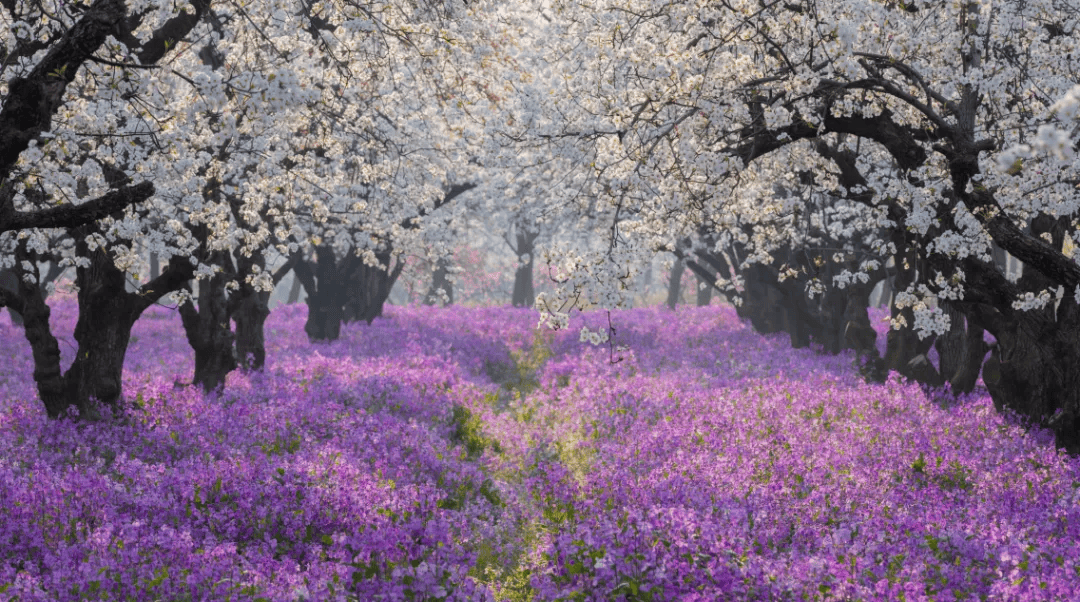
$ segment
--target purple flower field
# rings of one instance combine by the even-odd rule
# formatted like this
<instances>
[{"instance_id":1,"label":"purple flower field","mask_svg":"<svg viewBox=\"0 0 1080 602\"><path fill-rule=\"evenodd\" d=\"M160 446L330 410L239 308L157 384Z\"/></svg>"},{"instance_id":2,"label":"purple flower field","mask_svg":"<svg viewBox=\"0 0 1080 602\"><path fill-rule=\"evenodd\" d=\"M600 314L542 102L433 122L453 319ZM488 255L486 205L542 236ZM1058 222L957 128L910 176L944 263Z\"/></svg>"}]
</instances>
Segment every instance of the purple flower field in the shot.
<instances>
[{"instance_id":1,"label":"purple flower field","mask_svg":"<svg viewBox=\"0 0 1080 602\"><path fill-rule=\"evenodd\" d=\"M568 332L536 331L537 314L523 309L392 308L371 326L349 325L336 343L311 345L303 333L304 305L277 309L267 322L268 368L262 373L232 373L220 397L186 385L194 364L176 312L154 307L136 325L125 374L126 413L112 422L48 421L33 386L29 345L5 312L0 319L0 600L1074 600L1080 590L1080 463L1055 450L1045 433L1031 433L997 414L985 394L942 406L927 399L918 387L896 381L873 387L857 378L850 355L828 357L790 348L785 337L759 337L727 308L625 311L611 314L620 350L580 341L579 330L607 328L607 314L574 314ZM53 327L69 343L75 317L72 301L54 303Z\"/></svg>"}]
</instances>

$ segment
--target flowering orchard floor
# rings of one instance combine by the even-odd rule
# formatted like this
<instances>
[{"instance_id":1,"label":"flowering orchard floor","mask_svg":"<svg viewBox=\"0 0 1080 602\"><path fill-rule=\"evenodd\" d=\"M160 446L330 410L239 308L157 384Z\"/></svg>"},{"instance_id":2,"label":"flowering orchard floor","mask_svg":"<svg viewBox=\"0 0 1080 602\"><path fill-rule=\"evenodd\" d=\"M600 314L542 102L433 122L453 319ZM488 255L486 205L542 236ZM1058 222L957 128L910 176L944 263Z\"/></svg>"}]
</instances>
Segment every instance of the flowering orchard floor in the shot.
<instances>
[{"instance_id":1,"label":"flowering orchard floor","mask_svg":"<svg viewBox=\"0 0 1080 602\"><path fill-rule=\"evenodd\" d=\"M975 398L946 409L925 401L919 389L894 382L871 388L852 375L849 356L830 358L790 349L784 339L756 337L726 309L627 311L612 316L622 353L578 341L579 326L606 327L606 315L576 315L570 332L536 333L534 312L506 309L395 309L371 326L349 326L336 344L310 346L302 333L303 306L275 311L268 324L270 365L264 374L231 374L224 395L205 397L183 383L193 364L175 313L158 307L138 323L125 377L130 407L122 423L48 422L31 386L29 351L20 329L0 320L0 599L37 600L555 599L640 600L1074 599L1080 586L1080 465L996 414L987 398ZM54 313L57 329L71 332L74 308L66 301Z\"/></svg>"}]
</instances>

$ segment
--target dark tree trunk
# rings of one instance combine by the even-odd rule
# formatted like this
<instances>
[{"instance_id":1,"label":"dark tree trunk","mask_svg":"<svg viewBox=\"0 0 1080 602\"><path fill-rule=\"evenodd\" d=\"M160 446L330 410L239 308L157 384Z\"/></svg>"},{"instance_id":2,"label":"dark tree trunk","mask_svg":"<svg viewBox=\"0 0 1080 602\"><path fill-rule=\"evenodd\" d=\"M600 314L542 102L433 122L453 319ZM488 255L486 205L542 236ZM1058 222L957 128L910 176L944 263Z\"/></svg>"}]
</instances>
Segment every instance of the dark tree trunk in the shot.
<instances>
[{"instance_id":1,"label":"dark tree trunk","mask_svg":"<svg viewBox=\"0 0 1080 602\"><path fill-rule=\"evenodd\" d=\"M18 294L19 289L18 282L18 277L12 269L4 269L0 271L0 288L8 291L14 294ZM20 312L16 308L8 306L10 316L13 324L18 325L23 325L23 318Z\"/></svg>"},{"instance_id":2,"label":"dark tree trunk","mask_svg":"<svg viewBox=\"0 0 1080 602\"><path fill-rule=\"evenodd\" d=\"M672 266L669 276L667 300L666 301L668 308L674 310L679 302L681 294L681 281L685 268L685 263L681 258L676 258Z\"/></svg>"},{"instance_id":3,"label":"dark tree trunk","mask_svg":"<svg viewBox=\"0 0 1080 602\"><path fill-rule=\"evenodd\" d=\"M425 295L424 305L434 305L442 302L446 307L454 303L453 284L449 277L449 270L450 264L448 259L444 258L437 259L436 268L433 273L432 282L428 291ZM441 290L445 297L438 292Z\"/></svg>"},{"instance_id":4,"label":"dark tree trunk","mask_svg":"<svg viewBox=\"0 0 1080 602\"><path fill-rule=\"evenodd\" d=\"M989 348L983 340L984 329L972 322L968 321L958 306L948 301L941 301L938 306L950 319L950 331L937 337L934 344L939 356L939 373L941 378L950 385L950 390L957 395L971 392L974 388L987 352Z\"/></svg>"},{"instance_id":5,"label":"dark tree trunk","mask_svg":"<svg viewBox=\"0 0 1080 602\"><path fill-rule=\"evenodd\" d=\"M760 264L752 264L742 271L743 285L742 302L737 308L738 315L744 319L749 319L755 330L762 334L770 334L780 332L788 332L793 348L807 347L811 340L811 334L820 331L820 325L816 317L810 314L807 307L807 296L802 282L792 279L779 282L778 271L773 267Z\"/></svg>"},{"instance_id":6,"label":"dark tree trunk","mask_svg":"<svg viewBox=\"0 0 1080 602\"><path fill-rule=\"evenodd\" d=\"M877 379L883 368L876 345L876 333L871 325L867 312L874 287L872 283L878 276L877 272L867 274L867 282L861 282L854 278L842 288L831 286L809 308L814 320L810 323L817 328L813 333L813 341L820 344L826 353L835 354L847 349L855 350L866 375ZM818 278L830 282L844 270L858 274L859 266L852 256L840 263L831 262L824 266Z\"/></svg>"},{"instance_id":7,"label":"dark tree trunk","mask_svg":"<svg viewBox=\"0 0 1080 602\"><path fill-rule=\"evenodd\" d=\"M55 281L64 273L65 269L60 267L56 261L51 261L48 270L45 275L40 276L40 284L38 287L39 292L43 299L48 298L48 292L47 285ZM0 286L18 294L18 277L14 271L10 269L0 270ZM23 325L23 319L20 313L13 308L8 307L13 325Z\"/></svg>"},{"instance_id":8,"label":"dark tree trunk","mask_svg":"<svg viewBox=\"0 0 1080 602\"><path fill-rule=\"evenodd\" d=\"M886 340L885 366L887 370L892 370L916 381L934 387L939 387L945 382L932 364L927 355L935 340L932 335L921 340L912 326L914 322L914 315L911 309L906 307L901 310L891 309L891 319L903 318L907 325L897 329L889 329Z\"/></svg>"},{"instance_id":9,"label":"dark tree trunk","mask_svg":"<svg viewBox=\"0 0 1080 602\"><path fill-rule=\"evenodd\" d=\"M89 251L85 242L86 228L75 235L77 252L89 260L89 265L76 270L79 313L74 335L77 345L76 357L66 373L61 371L59 347L49 325L50 310L46 303L39 284L26 282L17 270L19 286L18 294L3 293L4 303L22 312L26 337L31 346L35 364L34 377L40 397L49 416L57 418L73 407L81 417L91 419L99 417L99 405L115 409L121 395L123 364L132 326L141 313L164 294L180 289L193 275L192 266L186 258L171 261L169 270L134 293L125 291L125 274L115 268L105 249ZM21 247L17 252L17 260L34 260Z\"/></svg>"},{"instance_id":10,"label":"dark tree trunk","mask_svg":"<svg viewBox=\"0 0 1080 602\"><path fill-rule=\"evenodd\" d=\"M179 308L188 342L195 352L195 366L192 383L200 385L207 392L217 390L224 385L227 374L237 367L233 346L234 336L230 326L230 318L225 286L234 270L226 269L199 283L198 308L189 300ZM224 267L227 261L224 252L216 252L213 262Z\"/></svg>"},{"instance_id":11,"label":"dark tree trunk","mask_svg":"<svg viewBox=\"0 0 1080 602\"><path fill-rule=\"evenodd\" d=\"M893 321L898 321L904 325L897 329L890 327L886 340L885 369L897 372L906 377L931 387L941 387L945 381L930 361L927 355L934 342L933 335L920 339L914 328L914 313L911 307L898 308L890 306L890 316ZM893 232L892 240L898 250L895 256L892 278L896 291L905 291L917 278L917 255L908 251L907 241L903 232Z\"/></svg>"},{"instance_id":12,"label":"dark tree trunk","mask_svg":"<svg viewBox=\"0 0 1080 602\"><path fill-rule=\"evenodd\" d=\"M299 301L299 297L302 286L300 279L294 275L294 276L287 299L286 303L291 305Z\"/></svg>"},{"instance_id":13,"label":"dark tree trunk","mask_svg":"<svg viewBox=\"0 0 1080 602\"><path fill-rule=\"evenodd\" d=\"M390 251L380 251L376 256L381 265L370 266L358 261L354 267L351 280L353 284L349 291L347 307L353 320L363 321L369 324L382 315L385 304L396 281L404 268L404 261L399 258L393 261ZM381 266L390 266L392 259L394 264L388 271Z\"/></svg>"},{"instance_id":14,"label":"dark tree trunk","mask_svg":"<svg viewBox=\"0 0 1080 602\"><path fill-rule=\"evenodd\" d=\"M713 290L712 281L705 280L701 275L697 275L696 306L701 307L710 305L712 300Z\"/></svg>"},{"instance_id":15,"label":"dark tree trunk","mask_svg":"<svg viewBox=\"0 0 1080 602\"><path fill-rule=\"evenodd\" d=\"M516 237L516 246L512 247L518 258L518 265L515 271L515 275L511 303L515 307L533 307L535 300L534 277L534 259L535 243L538 233L532 233L519 227Z\"/></svg>"},{"instance_id":16,"label":"dark tree trunk","mask_svg":"<svg viewBox=\"0 0 1080 602\"><path fill-rule=\"evenodd\" d=\"M877 343L877 333L872 326L868 313L868 305L869 293L864 289L856 289L854 294L848 299L844 313L844 321L843 344L844 348L853 349L857 356L857 365L862 375L870 381L879 382L884 382L888 373L885 367L885 363L878 350Z\"/></svg>"},{"instance_id":17,"label":"dark tree trunk","mask_svg":"<svg viewBox=\"0 0 1080 602\"><path fill-rule=\"evenodd\" d=\"M345 299L345 284L339 274L338 262L331 247L323 245L316 248L316 260L314 270L308 261L298 260L294 272L301 280L307 294L308 316L305 326L305 331L312 342L336 340L340 335Z\"/></svg>"},{"instance_id":18,"label":"dark tree trunk","mask_svg":"<svg viewBox=\"0 0 1080 602\"><path fill-rule=\"evenodd\" d=\"M266 319L270 316L269 304L270 294L265 292L254 292L243 296L233 314L233 318L236 324L236 355L239 367L245 370L261 370L265 364L266 357L264 328Z\"/></svg>"},{"instance_id":19,"label":"dark tree trunk","mask_svg":"<svg viewBox=\"0 0 1080 602\"><path fill-rule=\"evenodd\" d=\"M339 338L342 321L362 321L369 323L380 316L392 288L405 264L399 258L389 273L380 266L368 266L358 257L351 254L339 263L330 247L323 246L316 249L316 264L314 270L309 262L297 258L293 271L306 291L309 313L305 329L311 341L331 341ZM385 266L392 260L391 254L388 250L376 253L376 258Z\"/></svg>"},{"instance_id":20,"label":"dark tree trunk","mask_svg":"<svg viewBox=\"0 0 1080 602\"><path fill-rule=\"evenodd\" d=\"M1080 371L1076 367L1076 358L1080 357L1080 307L1076 302L1075 291L1066 289L1058 307L1053 302L1042 308L1014 312L1008 305L985 303L994 300L986 291L1008 290L1009 285L1002 272L995 267L970 263L967 267L969 290L979 293L965 305L970 317L991 332L996 338L990 357L983 366L983 379L997 409L1010 410L1054 432L1057 444L1074 454L1080 453ZM1006 298L1010 302L1020 290L1055 290L1052 281L1038 270L1025 265L1015 288ZM1066 234L1064 221L1041 216L1031 223L1031 234L1037 237L1045 233L1051 234L1053 247L1060 249Z\"/></svg>"},{"instance_id":21,"label":"dark tree trunk","mask_svg":"<svg viewBox=\"0 0 1080 602\"><path fill-rule=\"evenodd\" d=\"M51 311L36 284L29 284L16 277L17 292L9 295L5 303L10 309L18 311L22 317L25 335L31 346L34 363L33 377L37 386L40 398L45 406L48 416L52 418L58 417L70 406L66 397L66 382L61 369L59 344L51 331L49 320Z\"/></svg>"},{"instance_id":22,"label":"dark tree trunk","mask_svg":"<svg viewBox=\"0 0 1080 602\"><path fill-rule=\"evenodd\" d=\"M106 405L114 405L120 397L123 362L130 337L131 328L141 311L137 311L133 294L125 291L125 275L115 268L107 254L101 250L91 253L91 267L79 269L77 278L78 286L79 315L74 335L78 345L78 353L66 376L67 396L80 411L94 415L89 401L94 398Z\"/></svg>"},{"instance_id":23,"label":"dark tree trunk","mask_svg":"<svg viewBox=\"0 0 1080 602\"><path fill-rule=\"evenodd\" d=\"M269 303L272 292L256 290L252 283L247 282L246 275L260 273L266 271L265 258L260 254L245 256L241 254L236 258L238 270L241 275L239 287L230 299L229 312L236 324L235 338L237 362L242 370L261 370L265 364L266 357L264 329L266 320L270 314ZM299 258L293 257L269 276L275 288L287 274L293 270Z\"/></svg>"},{"instance_id":24,"label":"dark tree trunk","mask_svg":"<svg viewBox=\"0 0 1080 602\"><path fill-rule=\"evenodd\" d=\"M534 264L530 253L528 261L518 266L515 272L515 276L512 294L512 305L515 307L525 307L530 308L534 306L535 302L534 275Z\"/></svg>"},{"instance_id":25,"label":"dark tree trunk","mask_svg":"<svg viewBox=\"0 0 1080 602\"><path fill-rule=\"evenodd\" d=\"M855 292L853 286L849 286L843 289L829 287L813 306L812 312L817 318L816 328L812 337L813 342L820 345L824 353L832 355L838 354L844 347L844 342L846 326L845 313L848 301Z\"/></svg>"},{"instance_id":26,"label":"dark tree trunk","mask_svg":"<svg viewBox=\"0 0 1080 602\"><path fill-rule=\"evenodd\" d=\"M160 269L159 258L157 253L150 252L149 257L149 261L150 279L157 278L160 274Z\"/></svg>"},{"instance_id":27,"label":"dark tree trunk","mask_svg":"<svg viewBox=\"0 0 1080 602\"><path fill-rule=\"evenodd\" d=\"M1080 370L1076 369L1075 358L1080 357L1080 330L1075 319L1066 324L1060 324L1040 316L1025 316L1021 315L1008 330L996 332L997 342L983 368L983 379L996 406L999 410L1010 409L1039 425L1049 428L1054 432L1058 444L1072 453L1080 453Z\"/></svg>"}]
</instances>

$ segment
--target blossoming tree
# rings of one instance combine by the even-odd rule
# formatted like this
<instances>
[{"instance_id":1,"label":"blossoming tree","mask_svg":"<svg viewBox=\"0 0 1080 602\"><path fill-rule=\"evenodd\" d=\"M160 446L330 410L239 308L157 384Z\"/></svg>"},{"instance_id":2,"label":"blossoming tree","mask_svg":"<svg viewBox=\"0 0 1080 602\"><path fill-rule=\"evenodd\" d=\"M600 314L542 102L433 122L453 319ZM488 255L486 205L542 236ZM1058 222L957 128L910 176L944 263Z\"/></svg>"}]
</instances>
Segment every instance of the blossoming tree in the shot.
<instances>
[{"instance_id":1,"label":"blossoming tree","mask_svg":"<svg viewBox=\"0 0 1080 602\"><path fill-rule=\"evenodd\" d=\"M3 261L19 278L18 290L0 291L0 301L23 314L36 362L35 378L49 415L57 416L70 406L92 414L91 398L111 405L120 397L120 376L132 322L164 294L177 291L183 303L190 279L200 279L199 304L184 303L185 322L202 369L195 379L212 388L233 365L230 320L239 304L265 293L274 283L264 253L271 245L286 258L329 241L369 255L402 224L443 200L449 167L468 163L461 150L474 140L469 112L485 103L471 53L486 54L472 24L473 14L463 3L418 6L405 2L345 2L298 7L287 2L265 2L254 8L245 4L196 2L183 8L102 0L87 7L67 4L55 14L42 3L4 3L3 108L0 112ZM71 239L57 258L77 267L81 319L74 335L80 347L74 364L65 373L41 294L37 266L50 252L49 235ZM169 265L156 279L140 283L141 254L149 250ZM254 360L258 362L260 319L250 326Z\"/></svg>"},{"instance_id":2,"label":"blossoming tree","mask_svg":"<svg viewBox=\"0 0 1080 602\"><path fill-rule=\"evenodd\" d=\"M1072 141L1040 126L1053 116L1052 104L1072 86L1078 8L1068 1L931 3L846 0L767 3L737 0L719 3L624 0L590 3L568 0L551 3L552 41L546 52L564 67L549 78L564 90L550 99L544 112L566 118L533 128L532 136L576 156L592 193L631 216L623 229L647 241L657 233L687 231L706 221L722 225L718 250L734 235L749 249L741 264L770 264L788 241L799 241L813 215L811 200L824 192L846 200L854 214L842 230L845 258L859 241L876 252L879 265L893 257L904 277L898 279L893 326L915 329L921 338L949 333L957 320L988 331L997 339L982 376L999 406L1012 408L1054 429L1062 445L1080 445L1080 375L1071 366L1080 354L1079 265L1063 252L1065 239L1076 236L1075 164L1052 159L1029 161L1010 149L1019 144L1050 146L1063 158ZM1019 282L1010 282L991 256L993 243L1022 261L1025 269ZM813 288L843 287L859 276L857 270L840 269L830 282L814 282ZM954 355L981 363L977 349L959 350Z\"/></svg>"}]
</instances>

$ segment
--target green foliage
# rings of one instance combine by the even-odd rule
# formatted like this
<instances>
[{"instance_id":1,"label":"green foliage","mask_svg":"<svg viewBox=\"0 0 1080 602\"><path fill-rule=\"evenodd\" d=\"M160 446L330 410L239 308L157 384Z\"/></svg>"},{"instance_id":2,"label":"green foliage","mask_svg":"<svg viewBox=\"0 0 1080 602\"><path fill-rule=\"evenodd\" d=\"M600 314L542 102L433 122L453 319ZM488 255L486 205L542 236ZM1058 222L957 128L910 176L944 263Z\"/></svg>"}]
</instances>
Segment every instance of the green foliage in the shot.
<instances>
[{"instance_id":1,"label":"green foliage","mask_svg":"<svg viewBox=\"0 0 1080 602\"><path fill-rule=\"evenodd\" d=\"M469 459L474 459L482 455L486 449L490 449L497 454L502 452L502 448L496 440L485 433L483 429L483 421L472 413L469 409L456 403L452 409L451 424L453 428L450 439L455 444L464 446Z\"/></svg>"},{"instance_id":2,"label":"green foliage","mask_svg":"<svg viewBox=\"0 0 1080 602\"><path fill-rule=\"evenodd\" d=\"M477 489L470 481L463 481L444 498L438 502L438 507L442 509L455 510L461 510L468 501L478 496L482 497L495 507L504 508L505 504L491 479L485 479Z\"/></svg>"},{"instance_id":3,"label":"green foliage","mask_svg":"<svg viewBox=\"0 0 1080 602\"><path fill-rule=\"evenodd\" d=\"M299 433L295 433L287 435L279 435L271 442L259 444L262 451L269 457L276 455L292 454L299 450L301 443L301 437Z\"/></svg>"},{"instance_id":4,"label":"green foliage","mask_svg":"<svg viewBox=\"0 0 1080 602\"><path fill-rule=\"evenodd\" d=\"M485 372L491 381L500 385L509 392L516 393L523 397L529 395L540 386L537 374L553 353L551 345L553 340L553 334L548 331L538 329L535 333L532 344L527 351L518 351L511 353L511 363L491 362L485 362Z\"/></svg>"}]
</instances>

